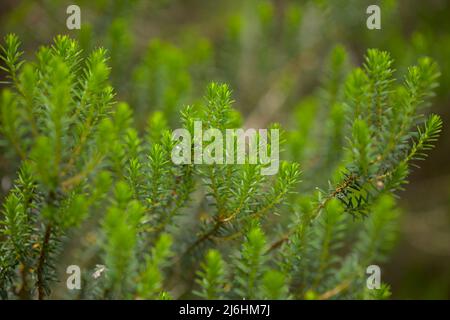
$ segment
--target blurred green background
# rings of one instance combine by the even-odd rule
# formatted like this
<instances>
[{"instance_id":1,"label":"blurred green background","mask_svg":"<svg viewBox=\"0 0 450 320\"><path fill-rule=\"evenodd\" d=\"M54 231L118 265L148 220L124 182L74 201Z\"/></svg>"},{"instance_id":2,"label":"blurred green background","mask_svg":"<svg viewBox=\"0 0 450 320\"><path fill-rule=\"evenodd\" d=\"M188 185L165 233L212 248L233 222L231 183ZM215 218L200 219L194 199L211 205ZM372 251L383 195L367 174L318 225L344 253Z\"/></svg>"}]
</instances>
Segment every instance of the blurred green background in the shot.
<instances>
[{"instance_id":1,"label":"blurred green background","mask_svg":"<svg viewBox=\"0 0 450 320\"><path fill-rule=\"evenodd\" d=\"M213 81L228 82L233 90L236 108L242 112L246 126L260 127L277 120L287 128L293 125L292 115L300 103L314 94L323 80L326 58L333 47L341 43L348 52L354 65L360 65L365 51L370 47L389 51L394 59L397 72L401 74L421 56L426 55L436 60L441 69L440 85L431 110L444 118L444 132L430 158L421 164L422 169L414 171L406 190L400 194L403 211L400 240L393 253L390 262L383 266L383 280L391 284L394 299L450 299L450 132L446 129L450 121L449 105L450 101L450 0L415 1L409 0L368 1L364 0L302 1L276 0L219 1L197 0L66 1L48 0L28 1L0 0L0 36L13 32L21 37L26 57L58 34L68 34L79 40L85 52L97 46L107 47L111 56L112 80L119 100L128 101L135 111L137 126L143 129L149 115L158 110L165 114L173 128L178 124L177 110L185 104L194 103L201 97L206 83ZM8 163L7 155L0 155L1 194L5 194L14 178L15 164ZM366 7L375 3L381 7L381 30L368 30L366 26ZM81 7L81 30L68 30L66 26L66 8L73 3Z\"/></svg>"}]
</instances>

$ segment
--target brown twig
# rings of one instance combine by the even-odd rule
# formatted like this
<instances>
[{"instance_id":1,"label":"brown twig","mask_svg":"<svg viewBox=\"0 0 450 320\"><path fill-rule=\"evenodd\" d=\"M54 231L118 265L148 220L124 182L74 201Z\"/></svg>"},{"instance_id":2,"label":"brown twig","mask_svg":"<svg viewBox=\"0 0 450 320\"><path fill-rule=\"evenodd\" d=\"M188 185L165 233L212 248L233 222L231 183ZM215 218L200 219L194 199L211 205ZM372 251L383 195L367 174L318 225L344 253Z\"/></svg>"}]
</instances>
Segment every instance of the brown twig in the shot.
<instances>
[{"instance_id":1,"label":"brown twig","mask_svg":"<svg viewBox=\"0 0 450 320\"><path fill-rule=\"evenodd\" d=\"M21 264L20 267L20 274L22 282L19 290L18 293L19 298L23 300L28 300L30 299L29 295L29 291L27 279L28 275L28 266L24 265L26 264Z\"/></svg>"},{"instance_id":2,"label":"brown twig","mask_svg":"<svg viewBox=\"0 0 450 320\"><path fill-rule=\"evenodd\" d=\"M42 244L38 262L37 272L38 282L37 280L38 294L38 298L39 300L43 300L45 295L44 280L44 274L43 276L44 270L45 262L47 258L47 252L49 244L52 228L51 223L46 226L43 242Z\"/></svg>"},{"instance_id":3,"label":"brown twig","mask_svg":"<svg viewBox=\"0 0 450 320\"><path fill-rule=\"evenodd\" d=\"M348 280L338 285L334 288L328 291L327 291L318 297L318 300L327 300L347 289L351 283L351 282L352 281Z\"/></svg>"},{"instance_id":4,"label":"brown twig","mask_svg":"<svg viewBox=\"0 0 450 320\"><path fill-rule=\"evenodd\" d=\"M330 200L334 198L348 188L358 177L352 175L348 177L340 184L332 191L334 192L329 193L324 200L317 205L312 216L312 221L319 217L321 211L327 204ZM271 244L267 252L270 252L280 247L284 242L288 241L290 236L293 234L295 229L292 228L287 232L279 239Z\"/></svg>"}]
</instances>

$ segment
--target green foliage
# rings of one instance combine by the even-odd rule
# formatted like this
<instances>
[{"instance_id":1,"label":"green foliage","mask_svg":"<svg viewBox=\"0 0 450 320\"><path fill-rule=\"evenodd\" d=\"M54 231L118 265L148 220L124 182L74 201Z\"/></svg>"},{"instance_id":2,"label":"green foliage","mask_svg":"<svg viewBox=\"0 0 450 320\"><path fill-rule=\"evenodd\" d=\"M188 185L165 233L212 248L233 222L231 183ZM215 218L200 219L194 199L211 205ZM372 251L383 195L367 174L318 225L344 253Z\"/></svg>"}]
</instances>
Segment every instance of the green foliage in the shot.
<instances>
[{"instance_id":1,"label":"green foliage","mask_svg":"<svg viewBox=\"0 0 450 320\"><path fill-rule=\"evenodd\" d=\"M5 38L5 46L0 46L1 54L1 60L4 62L5 66L1 66L1 69L5 71L9 74L9 78L14 82L18 81L17 80L17 74L23 62L19 60L24 52L19 51L20 42L17 36L13 34L8 34Z\"/></svg>"},{"instance_id":2,"label":"green foliage","mask_svg":"<svg viewBox=\"0 0 450 320\"><path fill-rule=\"evenodd\" d=\"M86 56L75 41L66 36L56 36L53 45L40 48L33 62L22 61L18 38L10 35L2 48L2 57L12 82L1 94L0 115L1 146L12 159L20 160L18 177L3 204L0 234L0 293L2 298L48 298L62 276L56 271L63 266L58 260L65 249L84 270L95 270L94 277L86 276L78 298L119 299L161 299L201 297L207 299L286 299L387 298L390 289L385 285L377 292L367 292L364 272L368 265L383 262L394 242L398 212L394 198L405 183L410 170L432 147L442 129L442 121L438 115L422 116L436 87L437 67L429 58L422 58L416 66L409 68L402 83L396 81L393 62L388 53L373 49L368 51L363 67L349 71L350 62L344 47L339 46L328 56L320 91L298 104L293 131L284 132L277 123L269 128L281 129L281 144L287 148L292 161L282 160L277 175L265 177L260 170L269 164L254 164L247 155L244 164L173 164L171 156L175 143L170 130L177 121L193 136L195 121L202 121L202 131L213 127L223 134L242 125L241 116L233 107L233 94L227 85L214 82L208 84L204 98L193 105L180 108L190 89L189 59L174 47L157 41L150 45L145 62L135 72L140 87L138 100L152 101L159 111L151 113L144 131L134 122L134 108L123 102L115 104L106 51L98 48ZM269 33L274 27L274 12L269 2L263 2L257 12L258 25ZM302 17L299 10L289 20L288 31L292 33ZM236 158L238 153L223 146L222 154ZM275 152L273 137L268 137L268 149ZM188 149L195 151L197 141L191 141ZM233 32L240 32L239 25L233 25ZM261 57L263 68L268 61ZM113 32L111 38L121 37Z\"/></svg>"},{"instance_id":3,"label":"green foliage","mask_svg":"<svg viewBox=\"0 0 450 320\"><path fill-rule=\"evenodd\" d=\"M115 198L112 205L108 208L102 225L105 235L105 256L104 260L108 270L108 284L106 288L105 296L115 298L127 296L127 287L131 284L127 283L131 279L128 275L133 274L136 262L135 259L135 253L137 242L137 231L144 209L139 202L131 199L132 194L127 184L122 182L116 184L115 193Z\"/></svg>"},{"instance_id":4,"label":"green foliage","mask_svg":"<svg viewBox=\"0 0 450 320\"><path fill-rule=\"evenodd\" d=\"M155 244L150 257L147 258L145 269L142 272L139 279L139 285L137 291L138 297L148 299L167 298L168 294L163 291L163 285L164 275L161 270L168 264L168 259L170 258L171 254L170 248L172 244L172 238L167 234L162 234Z\"/></svg>"},{"instance_id":5,"label":"green foliage","mask_svg":"<svg viewBox=\"0 0 450 320\"><path fill-rule=\"evenodd\" d=\"M281 247L282 253L281 268L291 275L291 288L297 297L304 297L308 299L359 298L369 297L364 290L364 271L367 266L384 260L395 239L398 212L393 198L406 182L410 169L426 157L426 153L433 145L442 128L442 120L436 115L425 117L419 112L429 105L428 99L432 96L439 73L435 64L428 58L420 59L417 66L409 68L402 84L397 84L394 78L393 63L387 52L371 49L367 54L363 70L358 68L349 73L347 80L337 88L324 86L325 97L336 96L335 103L342 106L341 112L345 114L345 124L341 129L347 140L343 145L345 151L332 163L328 163L326 169L334 171L332 179L328 181L328 189L319 188L313 195L298 199L298 216L294 218L290 230L271 246L275 249ZM311 176L321 176L313 170L323 170L322 165L303 168ZM310 136L314 129L310 124L313 116L320 117L320 113L309 115L309 124L301 124L309 126ZM389 291L383 289L383 294L370 295L385 298ZM358 236L354 236L357 224L362 228ZM356 242L351 251L347 248L352 240ZM349 219L344 213L349 213L358 220ZM332 54L330 65L334 65L335 58ZM341 96L332 93L341 91L345 93ZM308 163L307 153L302 160ZM303 113L308 116L306 108ZM411 131L415 125L417 130Z\"/></svg>"},{"instance_id":6,"label":"green foliage","mask_svg":"<svg viewBox=\"0 0 450 320\"><path fill-rule=\"evenodd\" d=\"M278 271L274 270L267 270L263 276L261 287L261 296L267 299L273 299L271 300L280 299L288 299L288 288L286 280L286 276L282 273Z\"/></svg>"},{"instance_id":7,"label":"green foliage","mask_svg":"<svg viewBox=\"0 0 450 320\"><path fill-rule=\"evenodd\" d=\"M265 254L267 243L265 236L260 228L254 227L248 231L245 241L242 246L240 254L236 260L236 266L238 270L238 274L236 276L236 295L248 299L255 299L257 296L257 292L259 288L259 282L262 275L264 263L266 259Z\"/></svg>"},{"instance_id":8,"label":"green foliage","mask_svg":"<svg viewBox=\"0 0 450 320\"><path fill-rule=\"evenodd\" d=\"M188 57L181 52L181 50L175 47L170 44L159 41L152 41L149 45L145 56L142 62L136 69L134 73L134 83L136 83L135 94L135 104L141 108L151 106L153 110L161 110L167 115L171 116L170 121L174 124L179 106L185 102L191 86L191 77L188 71Z\"/></svg>"},{"instance_id":9,"label":"green foliage","mask_svg":"<svg viewBox=\"0 0 450 320\"><path fill-rule=\"evenodd\" d=\"M224 297L224 294L226 282L226 272L223 260L219 251L212 249L207 252L205 259L205 262L201 264L201 270L197 272L198 278L197 282L202 287L202 291L196 293L201 297L207 299L220 299Z\"/></svg>"}]
</instances>

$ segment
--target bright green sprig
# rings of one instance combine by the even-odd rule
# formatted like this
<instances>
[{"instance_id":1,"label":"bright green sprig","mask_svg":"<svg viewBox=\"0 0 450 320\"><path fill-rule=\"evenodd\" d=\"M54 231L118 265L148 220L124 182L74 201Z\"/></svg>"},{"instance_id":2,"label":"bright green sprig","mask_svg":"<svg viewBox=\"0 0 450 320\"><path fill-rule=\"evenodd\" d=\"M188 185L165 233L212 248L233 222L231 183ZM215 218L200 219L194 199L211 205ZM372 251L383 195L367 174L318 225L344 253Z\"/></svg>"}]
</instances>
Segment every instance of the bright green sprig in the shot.
<instances>
[{"instance_id":1,"label":"bright green sprig","mask_svg":"<svg viewBox=\"0 0 450 320\"><path fill-rule=\"evenodd\" d=\"M221 299L225 297L226 274L225 265L223 260L219 251L211 249L207 253L204 261L201 265L201 270L196 273L198 277L196 281L201 287L201 291L197 292L196 294L201 297L205 299Z\"/></svg>"}]
</instances>

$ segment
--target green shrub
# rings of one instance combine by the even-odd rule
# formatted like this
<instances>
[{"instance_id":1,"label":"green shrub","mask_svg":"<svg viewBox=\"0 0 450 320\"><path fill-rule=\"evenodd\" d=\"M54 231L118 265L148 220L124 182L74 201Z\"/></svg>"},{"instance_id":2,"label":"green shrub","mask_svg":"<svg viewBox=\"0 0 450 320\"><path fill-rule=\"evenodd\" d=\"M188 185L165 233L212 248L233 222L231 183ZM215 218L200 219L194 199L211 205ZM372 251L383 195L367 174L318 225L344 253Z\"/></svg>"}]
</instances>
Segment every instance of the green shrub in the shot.
<instances>
[{"instance_id":1,"label":"green shrub","mask_svg":"<svg viewBox=\"0 0 450 320\"><path fill-rule=\"evenodd\" d=\"M115 103L113 90L108 81L110 71L105 50L97 48L84 59L76 41L64 36L57 37L52 45L39 49L33 62L22 61L18 37L9 34L2 49L3 68L9 73L9 87L2 92L0 108L0 127L3 150L20 162L17 179L4 200L0 233L0 293L3 299L48 297L137 299L206 298L286 299L385 298L389 292L387 285L373 292L366 290L366 266L382 262L394 242L398 213L393 195L404 186L411 167L424 158L441 131L442 122L438 115L422 116L436 85L437 67L429 58L423 58L409 70L400 84L394 77L393 62L387 52L369 50L362 68L356 68L347 75L348 63L345 48L339 47L332 52L321 92L300 104L296 113L298 129L283 134L288 156L294 161L282 161L277 176L261 176L261 165L190 164L174 165L170 159L174 143L165 113L154 113L144 134L135 129L132 110L126 103ZM192 133L194 121L201 120L205 128L217 128L222 131L241 126L240 116L232 107L231 91L225 84L210 83L203 102L183 108L179 115L183 126ZM57 289L58 280L65 284L64 256L81 267L83 275L82 288L78 290ZM184 68L167 72L167 81L182 91L185 87ZM178 101L170 99L167 85L161 98L170 100L168 107L174 111ZM158 76L142 71L148 85L156 84ZM179 54L168 47L169 54Z\"/></svg>"}]
</instances>

